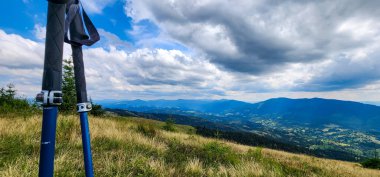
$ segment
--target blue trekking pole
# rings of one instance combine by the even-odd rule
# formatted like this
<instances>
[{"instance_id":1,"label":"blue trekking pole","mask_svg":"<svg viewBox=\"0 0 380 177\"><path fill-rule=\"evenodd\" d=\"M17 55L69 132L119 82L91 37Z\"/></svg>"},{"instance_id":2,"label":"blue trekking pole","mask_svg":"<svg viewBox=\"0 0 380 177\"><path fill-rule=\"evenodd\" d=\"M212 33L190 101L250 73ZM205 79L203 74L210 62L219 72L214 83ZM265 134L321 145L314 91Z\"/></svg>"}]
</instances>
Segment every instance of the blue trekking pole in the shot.
<instances>
[{"instance_id":1,"label":"blue trekking pole","mask_svg":"<svg viewBox=\"0 0 380 177\"><path fill-rule=\"evenodd\" d=\"M85 172L87 177L94 177L93 169L89 130L88 117L87 113L92 109L91 103L88 102L87 95L85 74L82 49L82 45L90 46L99 40L99 35L96 29L90 20L86 13L81 6L79 0L69 0L67 7L67 15L65 23L65 42L71 44L74 67L75 81L77 101L77 111L80 115L80 119L81 127L83 150L84 156ZM88 35L87 34L85 28L87 29Z\"/></svg>"},{"instance_id":2,"label":"blue trekking pole","mask_svg":"<svg viewBox=\"0 0 380 177\"><path fill-rule=\"evenodd\" d=\"M99 34L87 15L81 7L78 0L48 0L48 12L45 48L44 70L43 74L42 89L41 93L37 94L36 100L42 104L43 108L42 130L40 154L39 173L39 177L52 177L54 173L54 161L55 145L56 129L58 110L58 106L62 104L62 67L63 45L64 41L71 44L73 53L74 66L77 97L77 109L80 115L82 138L85 166L86 176L89 177L95 176L93 174L92 160L87 112L91 110L91 104L87 102L87 97L84 70L82 49L82 45L91 45L99 40ZM83 24L86 26L89 36L85 32ZM70 40L67 36L70 27ZM65 10L66 12L66 20L65 17Z\"/></svg>"},{"instance_id":3,"label":"blue trekking pole","mask_svg":"<svg viewBox=\"0 0 380 177\"><path fill-rule=\"evenodd\" d=\"M53 176L54 168L54 154L55 148L56 126L58 107L62 102L62 94L61 90L62 82L62 60L64 36L64 29L65 9L67 0L48 0L48 9L47 18L46 35L45 50L44 65L42 85L42 89L41 93L37 94L36 100L42 103L43 109L43 113L40 154L39 171L39 177L49 177Z\"/></svg>"}]
</instances>

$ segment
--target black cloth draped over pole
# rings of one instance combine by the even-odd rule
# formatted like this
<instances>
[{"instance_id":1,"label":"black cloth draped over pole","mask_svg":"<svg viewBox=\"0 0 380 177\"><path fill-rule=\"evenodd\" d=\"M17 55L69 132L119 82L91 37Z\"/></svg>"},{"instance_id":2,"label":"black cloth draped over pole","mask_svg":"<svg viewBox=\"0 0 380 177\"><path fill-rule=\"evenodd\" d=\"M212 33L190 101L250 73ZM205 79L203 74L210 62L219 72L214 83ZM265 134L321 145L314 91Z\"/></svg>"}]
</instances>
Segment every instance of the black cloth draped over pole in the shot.
<instances>
[{"instance_id":1,"label":"black cloth draped over pole","mask_svg":"<svg viewBox=\"0 0 380 177\"><path fill-rule=\"evenodd\" d=\"M47 24L46 29L48 33L46 33L45 51L44 64L44 68L42 86L42 90L52 91L61 91L62 87L62 61L63 51L64 29L63 24L64 26L64 20L65 16L64 15L65 7L64 3L57 3L56 4L54 0L52 4L50 1L48 5ZM62 1L57 1L58 2Z\"/></svg>"},{"instance_id":2,"label":"black cloth draped over pole","mask_svg":"<svg viewBox=\"0 0 380 177\"><path fill-rule=\"evenodd\" d=\"M88 102L87 97L86 82L85 77L82 48L82 45L90 46L96 42L100 39L99 35L95 27L84 10L81 6L80 0L70 0L67 5L66 9L65 32L64 42L71 44L74 67L75 81L77 97L77 103L84 103Z\"/></svg>"}]
</instances>

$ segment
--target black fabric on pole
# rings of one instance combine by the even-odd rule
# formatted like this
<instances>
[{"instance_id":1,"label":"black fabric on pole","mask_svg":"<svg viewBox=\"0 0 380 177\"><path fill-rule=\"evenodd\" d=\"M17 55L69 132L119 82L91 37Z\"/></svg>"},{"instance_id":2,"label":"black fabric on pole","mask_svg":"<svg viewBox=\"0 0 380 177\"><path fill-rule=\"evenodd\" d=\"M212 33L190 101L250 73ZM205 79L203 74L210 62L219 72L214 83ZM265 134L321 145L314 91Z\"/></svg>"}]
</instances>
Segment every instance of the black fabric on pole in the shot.
<instances>
[{"instance_id":1,"label":"black fabric on pole","mask_svg":"<svg viewBox=\"0 0 380 177\"><path fill-rule=\"evenodd\" d=\"M100 36L95 27L89 18L87 14L83 8L81 10L79 0L71 0L68 2L67 9L67 16L65 22L65 42L70 44L90 46L100 40ZM83 23L88 31L88 35L87 36L85 29L84 31ZM68 36L68 31L70 27L70 39ZM82 21L82 15L83 16L83 20L85 21ZM74 27L72 27L73 25L74 23Z\"/></svg>"},{"instance_id":2,"label":"black fabric on pole","mask_svg":"<svg viewBox=\"0 0 380 177\"><path fill-rule=\"evenodd\" d=\"M82 45L90 46L96 42L100 39L99 35L96 29L87 15L83 9L83 7L81 11L79 0L70 0L67 6L66 14L67 13L65 24L65 42L71 44L72 52L74 67L75 80L77 99L77 103L83 103L88 102L87 95L85 73L84 66L82 49ZM85 26L89 34L88 36L86 33ZM70 39L68 34L68 33L70 34Z\"/></svg>"},{"instance_id":3,"label":"black fabric on pole","mask_svg":"<svg viewBox=\"0 0 380 177\"><path fill-rule=\"evenodd\" d=\"M47 23L46 30L45 53L44 62L44 66L42 86L42 90L50 90L61 91L62 85L62 62L63 52L64 32L65 8L66 8L65 4L58 4L49 2L48 5Z\"/></svg>"}]
</instances>

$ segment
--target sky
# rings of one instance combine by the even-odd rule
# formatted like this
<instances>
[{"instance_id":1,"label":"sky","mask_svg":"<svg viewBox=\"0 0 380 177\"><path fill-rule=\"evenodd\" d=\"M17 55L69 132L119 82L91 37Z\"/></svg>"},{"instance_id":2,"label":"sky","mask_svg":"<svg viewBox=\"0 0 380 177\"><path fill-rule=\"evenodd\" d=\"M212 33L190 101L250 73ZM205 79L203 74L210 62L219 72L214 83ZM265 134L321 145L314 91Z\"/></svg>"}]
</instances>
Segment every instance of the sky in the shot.
<instances>
[{"instance_id":1,"label":"sky","mask_svg":"<svg viewBox=\"0 0 380 177\"><path fill-rule=\"evenodd\" d=\"M121 0L82 0L83 6L97 28L101 36L101 41L90 47L84 47L84 56L88 93L94 100L109 99L231 99L254 102L276 97L303 98L317 97L358 101L380 101L380 9L380 1L374 0L322 0L316 1L298 0ZM13 0L7 2L7 6L0 6L0 88L12 82L20 94L26 97L32 97L41 90L47 6L47 0ZM70 45L64 44L64 59L70 58L71 52Z\"/></svg>"}]
</instances>

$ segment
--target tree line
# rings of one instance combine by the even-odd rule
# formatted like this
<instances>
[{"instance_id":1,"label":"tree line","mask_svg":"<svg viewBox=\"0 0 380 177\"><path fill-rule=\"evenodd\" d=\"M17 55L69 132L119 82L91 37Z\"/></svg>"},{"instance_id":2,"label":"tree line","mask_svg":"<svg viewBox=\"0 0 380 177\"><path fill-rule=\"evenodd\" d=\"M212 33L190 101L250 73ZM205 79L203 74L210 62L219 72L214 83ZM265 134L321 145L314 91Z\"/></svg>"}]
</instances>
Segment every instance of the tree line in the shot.
<instances>
[{"instance_id":1,"label":"tree line","mask_svg":"<svg viewBox=\"0 0 380 177\"><path fill-rule=\"evenodd\" d=\"M34 114L40 112L38 105L34 102L30 101L26 98L21 96L17 96L17 91L14 84L9 84L5 87L1 87L0 90L0 115L2 115L6 117L15 117L20 115L24 117L26 117Z\"/></svg>"},{"instance_id":2,"label":"tree line","mask_svg":"<svg viewBox=\"0 0 380 177\"><path fill-rule=\"evenodd\" d=\"M18 95L16 88L14 84L10 83L5 87L0 87L0 115L4 115L6 117L16 117L20 115L26 117L34 114L41 113L41 105L37 104L35 100L31 99ZM68 60L64 60L63 71L62 94L63 92L63 102L61 106L59 106L59 111L65 114L76 114L76 95L75 86L74 69L73 64L71 59L66 59ZM92 109L89 113L95 116L102 116L105 112L101 105L94 103L90 97L90 101L92 104Z\"/></svg>"}]
</instances>

